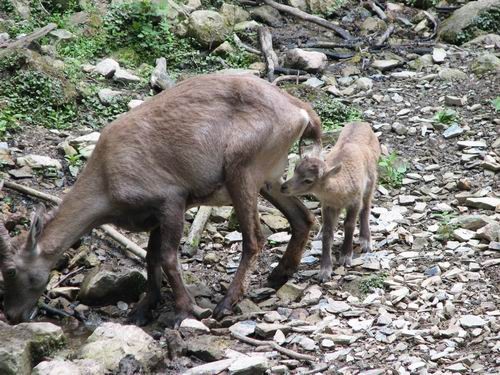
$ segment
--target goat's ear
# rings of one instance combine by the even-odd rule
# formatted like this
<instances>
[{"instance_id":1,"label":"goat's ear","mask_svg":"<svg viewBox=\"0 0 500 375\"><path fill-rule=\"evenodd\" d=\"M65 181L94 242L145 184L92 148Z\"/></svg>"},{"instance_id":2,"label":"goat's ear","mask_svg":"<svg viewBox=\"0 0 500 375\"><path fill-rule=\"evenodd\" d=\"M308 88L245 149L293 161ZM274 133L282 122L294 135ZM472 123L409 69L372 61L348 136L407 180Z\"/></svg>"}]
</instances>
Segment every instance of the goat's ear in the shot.
<instances>
[{"instance_id":1,"label":"goat's ear","mask_svg":"<svg viewBox=\"0 0 500 375\"><path fill-rule=\"evenodd\" d=\"M27 245L26 250L33 253L36 252L36 245L39 237L42 232L44 227L45 217L46 210L44 205L40 204L37 208L31 219L31 225L28 236L28 241Z\"/></svg>"},{"instance_id":2,"label":"goat's ear","mask_svg":"<svg viewBox=\"0 0 500 375\"><path fill-rule=\"evenodd\" d=\"M342 167L343 166L339 163L340 164L336 164L325 172L324 177L328 178L331 177L332 177L339 173Z\"/></svg>"}]
</instances>

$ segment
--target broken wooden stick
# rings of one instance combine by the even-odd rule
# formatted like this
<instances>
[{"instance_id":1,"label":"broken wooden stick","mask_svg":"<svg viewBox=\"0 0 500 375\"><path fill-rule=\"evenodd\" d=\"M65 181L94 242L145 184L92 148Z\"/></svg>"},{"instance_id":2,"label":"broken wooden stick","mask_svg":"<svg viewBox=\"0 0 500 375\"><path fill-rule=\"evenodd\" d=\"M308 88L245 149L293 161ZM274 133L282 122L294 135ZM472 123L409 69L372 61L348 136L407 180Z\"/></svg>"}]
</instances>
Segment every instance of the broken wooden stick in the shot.
<instances>
[{"instance_id":1,"label":"broken wooden stick","mask_svg":"<svg viewBox=\"0 0 500 375\"><path fill-rule=\"evenodd\" d=\"M212 211L212 207L206 206L201 206L198 211L192 224L187 238L185 243L182 249L182 254L186 255L190 257L194 256L198 250L198 248L202 234L209 219Z\"/></svg>"},{"instance_id":2,"label":"broken wooden stick","mask_svg":"<svg viewBox=\"0 0 500 375\"><path fill-rule=\"evenodd\" d=\"M375 44L375 46L379 47L383 45L394 31L395 29L395 27L392 23L386 30L377 40Z\"/></svg>"},{"instance_id":3,"label":"broken wooden stick","mask_svg":"<svg viewBox=\"0 0 500 375\"><path fill-rule=\"evenodd\" d=\"M438 22L436 18L433 15L426 11L423 11L423 14L430 20L433 25L433 31L431 35L428 37L423 39L426 40L430 40L434 38L436 36L438 28Z\"/></svg>"},{"instance_id":4,"label":"broken wooden stick","mask_svg":"<svg viewBox=\"0 0 500 375\"><path fill-rule=\"evenodd\" d=\"M267 27L260 27L258 31L260 47L263 55L265 59L267 70L267 77L270 82L273 82L274 78L274 73L275 69L278 65L278 57L273 49L272 40L272 35Z\"/></svg>"},{"instance_id":5,"label":"broken wooden stick","mask_svg":"<svg viewBox=\"0 0 500 375\"><path fill-rule=\"evenodd\" d=\"M140 258L145 259L146 255L146 251L122 234L117 230L110 225L106 224L100 227L107 235L122 245L124 248ZM38 198L57 204L61 203L62 199L53 195L47 194L26 186L10 181L4 180L4 186L10 189Z\"/></svg>"},{"instance_id":6,"label":"broken wooden stick","mask_svg":"<svg viewBox=\"0 0 500 375\"><path fill-rule=\"evenodd\" d=\"M263 0L264 3L278 10L289 14L306 21L311 22L332 30L344 39L348 40L353 39L349 33L349 32L338 26L318 16L312 15L308 13L291 6L286 5L278 3L272 0Z\"/></svg>"},{"instance_id":7,"label":"broken wooden stick","mask_svg":"<svg viewBox=\"0 0 500 375\"><path fill-rule=\"evenodd\" d=\"M50 23L42 28L40 28L29 34L13 41L0 44L0 58L5 57L10 50L20 48L24 48L28 46L33 42L43 37L53 30L57 28L57 25L54 23Z\"/></svg>"},{"instance_id":8,"label":"broken wooden stick","mask_svg":"<svg viewBox=\"0 0 500 375\"><path fill-rule=\"evenodd\" d=\"M281 353L289 357L294 359L313 362L319 360L315 357L310 355L303 354L289 349L284 348L276 343L272 341L267 341L259 340L247 337L234 332L231 332L232 336L242 342L255 346L268 346Z\"/></svg>"},{"instance_id":9,"label":"broken wooden stick","mask_svg":"<svg viewBox=\"0 0 500 375\"><path fill-rule=\"evenodd\" d=\"M283 75L285 76L280 76L273 80L271 84L276 85L281 82L286 81L296 81L297 84L300 81L305 81L311 77L310 75Z\"/></svg>"},{"instance_id":10,"label":"broken wooden stick","mask_svg":"<svg viewBox=\"0 0 500 375\"><path fill-rule=\"evenodd\" d=\"M388 18L384 11L374 2L370 0L363 3L364 6L370 9L381 19L385 21L388 19Z\"/></svg>"},{"instance_id":11,"label":"broken wooden stick","mask_svg":"<svg viewBox=\"0 0 500 375\"><path fill-rule=\"evenodd\" d=\"M250 53L254 54L261 55L261 51L252 47L253 46L248 45L241 41L241 39L235 34L233 38L236 45L240 48Z\"/></svg>"}]
</instances>

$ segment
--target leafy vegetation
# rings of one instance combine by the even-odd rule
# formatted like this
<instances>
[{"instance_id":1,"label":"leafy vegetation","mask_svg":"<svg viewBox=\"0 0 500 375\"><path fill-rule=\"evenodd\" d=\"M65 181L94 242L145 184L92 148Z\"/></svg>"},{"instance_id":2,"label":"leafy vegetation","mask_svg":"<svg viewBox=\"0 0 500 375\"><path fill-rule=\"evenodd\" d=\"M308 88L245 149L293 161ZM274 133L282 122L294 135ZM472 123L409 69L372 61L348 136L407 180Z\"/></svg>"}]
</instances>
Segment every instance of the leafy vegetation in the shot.
<instances>
[{"instance_id":1,"label":"leafy vegetation","mask_svg":"<svg viewBox=\"0 0 500 375\"><path fill-rule=\"evenodd\" d=\"M354 107L347 106L340 102L329 97L324 97L313 102L313 107L320 117L322 121L323 128L326 130L333 130L341 128L346 122L362 119L361 112Z\"/></svg>"},{"instance_id":2,"label":"leafy vegetation","mask_svg":"<svg viewBox=\"0 0 500 375\"><path fill-rule=\"evenodd\" d=\"M401 162L398 158L397 154L393 151L392 153L386 156L381 157L379 161L380 180L382 184L390 187L397 188L401 186L402 182L407 170L406 164Z\"/></svg>"},{"instance_id":3,"label":"leafy vegetation","mask_svg":"<svg viewBox=\"0 0 500 375\"><path fill-rule=\"evenodd\" d=\"M500 112L500 97L497 97L491 101L491 103L496 112Z\"/></svg>"},{"instance_id":4,"label":"leafy vegetation","mask_svg":"<svg viewBox=\"0 0 500 375\"><path fill-rule=\"evenodd\" d=\"M438 123L445 124L449 124L455 121L457 117L457 113L453 110L448 108L439 111L435 114L434 118Z\"/></svg>"},{"instance_id":5,"label":"leafy vegetation","mask_svg":"<svg viewBox=\"0 0 500 375\"><path fill-rule=\"evenodd\" d=\"M359 289L363 294L367 294L371 293L374 289L384 289L384 282L388 275L386 272L382 272L369 277L365 278L360 282Z\"/></svg>"},{"instance_id":6,"label":"leafy vegetation","mask_svg":"<svg viewBox=\"0 0 500 375\"><path fill-rule=\"evenodd\" d=\"M438 239L442 241L446 241L452 238L453 232L458 226L452 223L452 219L456 218L456 214L452 212L442 212L433 214L433 217L439 219L438 229L436 233Z\"/></svg>"},{"instance_id":7,"label":"leafy vegetation","mask_svg":"<svg viewBox=\"0 0 500 375\"><path fill-rule=\"evenodd\" d=\"M460 44L464 43L485 32L490 33L496 34L500 32L500 9L496 8L492 8L475 18L474 23L460 32L457 38L456 42Z\"/></svg>"}]
</instances>

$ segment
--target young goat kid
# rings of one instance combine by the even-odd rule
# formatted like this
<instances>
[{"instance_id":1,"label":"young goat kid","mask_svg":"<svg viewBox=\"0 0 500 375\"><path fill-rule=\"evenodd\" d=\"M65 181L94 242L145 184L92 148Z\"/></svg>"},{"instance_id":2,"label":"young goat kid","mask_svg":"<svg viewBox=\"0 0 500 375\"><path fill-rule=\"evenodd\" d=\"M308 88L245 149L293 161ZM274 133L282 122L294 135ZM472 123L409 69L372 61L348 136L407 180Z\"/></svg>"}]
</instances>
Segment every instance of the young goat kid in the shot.
<instances>
[{"instance_id":1,"label":"young goat kid","mask_svg":"<svg viewBox=\"0 0 500 375\"><path fill-rule=\"evenodd\" d=\"M293 195L313 194L321 201L323 222L322 237L323 245L322 249L321 268L318 277L321 282L330 279L332 270L331 249L334 233L341 210L346 208L346 217L344 223L344 241L339 254L337 252L337 262L341 265L350 266L352 259L353 235L358 213L360 217L360 245L363 252L371 252L371 237L369 222L371 203L377 179L377 162L380 155L380 146L377 138L368 123L357 122L347 124L343 129L336 144L326 157L324 161L313 157L307 157L300 161L295 170L293 177L282 185L281 190L284 194Z\"/></svg>"}]
</instances>

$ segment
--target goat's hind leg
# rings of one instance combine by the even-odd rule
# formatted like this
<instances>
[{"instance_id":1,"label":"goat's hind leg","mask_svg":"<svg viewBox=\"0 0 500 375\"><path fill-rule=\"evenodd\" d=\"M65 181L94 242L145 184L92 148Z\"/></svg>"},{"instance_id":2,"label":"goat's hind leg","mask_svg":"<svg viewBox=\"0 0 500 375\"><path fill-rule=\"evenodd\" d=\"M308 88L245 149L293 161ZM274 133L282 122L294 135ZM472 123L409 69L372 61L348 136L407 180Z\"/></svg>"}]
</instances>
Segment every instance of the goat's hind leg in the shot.
<instances>
[{"instance_id":1,"label":"goat's hind leg","mask_svg":"<svg viewBox=\"0 0 500 375\"><path fill-rule=\"evenodd\" d=\"M131 312L128 318L128 321L140 326L145 325L152 320L152 311L158 304L161 298L161 291L160 293L162 276L161 269L161 237L159 228L155 228L150 234L147 249L146 261L147 271L147 290L146 294L134 308Z\"/></svg>"},{"instance_id":2,"label":"goat's hind leg","mask_svg":"<svg viewBox=\"0 0 500 375\"><path fill-rule=\"evenodd\" d=\"M352 261L353 247L353 237L357 219L359 212L359 205L351 206L352 207L347 208L346 217L344 223L344 239L338 259L338 264L342 266L351 266Z\"/></svg>"},{"instance_id":3,"label":"goat's hind leg","mask_svg":"<svg viewBox=\"0 0 500 375\"><path fill-rule=\"evenodd\" d=\"M285 253L282 257L277 267L271 273L268 279L269 286L273 288L277 289L287 282L290 277L295 273L300 263L305 246L308 240L309 231L314 221L314 217L310 212L298 198L284 195L280 191L280 184L277 182L271 185L269 189L261 189L262 196L281 211L289 221L291 227L292 235Z\"/></svg>"},{"instance_id":4,"label":"goat's hind leg","mask_svg":"<svg viewBox=\"0 0 500 375\"><path fill-rule=\"evenodd\" d=\"M370 219L371 208L373 189L363 198L363 206L360 212L360 245L362 253L367 253L371 252L372 248L371 237L371 233L369 221Z\"/></svg>"}]
</instances>

